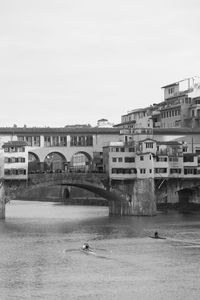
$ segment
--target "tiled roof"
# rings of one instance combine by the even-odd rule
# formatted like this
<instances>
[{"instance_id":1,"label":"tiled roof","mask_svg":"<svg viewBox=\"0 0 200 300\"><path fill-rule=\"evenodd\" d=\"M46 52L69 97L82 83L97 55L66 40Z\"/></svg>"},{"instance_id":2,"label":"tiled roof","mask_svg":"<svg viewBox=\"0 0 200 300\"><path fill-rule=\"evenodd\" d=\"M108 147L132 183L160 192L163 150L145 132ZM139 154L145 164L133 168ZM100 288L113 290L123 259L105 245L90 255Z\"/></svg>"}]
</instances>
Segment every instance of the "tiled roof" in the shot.
<instances>
[{"instance_id":1,"label":"tiled roof","mask_svg":"<svg viewBox=\"0 0 200 300\"><path fill-rule=\"evenodd\" d=\"M176 141L157 141L157 144L160 145L180 145L183 143Z\"/></svg>"},{"instance_id":2,"label":"tiled roof","mask_svg":"<svg viewBox=\"0 0 200 300\"><path fill-rule=\"evenodd\" d=\"M0 127L0 135L6 134L19 135L24 135L29 134L33 135L52 134L80 134L119 134L120 129L116 128L109 128L89 127L78 127L80 128L74 127L56 127L58 128L52 127L15 127L17 128L9 127Z\"/></svg>"},{"instance_id":3,"label":"tiled roof","mask_svg":"<svg viewBox=\"0 0 200 300\"><path fill-rule=\"evenodd\" d=\"M4 148L13 147L20 147L27 146L27 143L23 141L10 141L5 143L4 143L2 147Z\"/></svg>"}]
</instances>

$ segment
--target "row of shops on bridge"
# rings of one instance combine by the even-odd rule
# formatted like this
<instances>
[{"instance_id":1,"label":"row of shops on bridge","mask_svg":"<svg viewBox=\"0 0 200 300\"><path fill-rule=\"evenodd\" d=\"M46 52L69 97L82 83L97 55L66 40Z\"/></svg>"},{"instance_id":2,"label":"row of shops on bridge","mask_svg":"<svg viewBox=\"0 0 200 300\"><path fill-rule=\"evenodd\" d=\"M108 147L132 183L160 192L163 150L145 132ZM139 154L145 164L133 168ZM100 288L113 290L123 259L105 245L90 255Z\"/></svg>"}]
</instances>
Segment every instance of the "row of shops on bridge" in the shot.
<instances>
[{"instance_id":1,"label":"row of shops on bridge","mask_svg":"<svg viewBox=\"0 0 200 300\"><path fill-rule=\"evenodd\" d=\"M1 178L10 179L27 179L29 173L33 173L74 172L104 172L108 174L110 179L115 180L132 180L138 178L156 178L160 179L173 178L200 178L200 160L198 151L192 153L188 152L188 148L186 143L175 141L161 142L148 137L136 143L135 141L128 142L124 141L116 142L111 142L104 146L101 152L93 152L93 157L84 151L78 152L72 155L71 161L67 161L63 154L56 152L51 152L46 155L44 161L40 161L37 156L33 153L24 141L11 141L4 144L1 150L0 163Z\"/></svg>"},{"instance_id":2,"label":"row of shops on bridge","mask_svg":"<svg viewBox=\"0 0 200 300\"><path fill-rule=\"evenodd\" d=\"M175 141L160 142L150 137L146 138L136 142L132 140L131 142L124 141L114 142L110 142L103 147L102 151L93 153L93 157L86 153L82 152L74 154L70 162L67 162L65 158L59 152L47 154L45 161L41 162L32 152L29 152L30 149L24 141L11 141L4 143L0 152L0 167L1 177L7 181L28 180L29 174L77 172L82 173L90 172L103 173L107 174L112 184L126 183L141 180L154 179L156 192L161 202L167 199L174 203L178 202L181 191L187 189L187 196L200 203L200 191L198 185L198 181L200 178L200 155L198 149L193 145L194 153L188 152L189 148L186 143ZM196 181L196 185L194 194L189 181ZM186 193L184 192L181 197L185 197ZM182 179L186 184L181 183ZM176 191L179 190L179 195Z\"/></svg>"}]
</instances>

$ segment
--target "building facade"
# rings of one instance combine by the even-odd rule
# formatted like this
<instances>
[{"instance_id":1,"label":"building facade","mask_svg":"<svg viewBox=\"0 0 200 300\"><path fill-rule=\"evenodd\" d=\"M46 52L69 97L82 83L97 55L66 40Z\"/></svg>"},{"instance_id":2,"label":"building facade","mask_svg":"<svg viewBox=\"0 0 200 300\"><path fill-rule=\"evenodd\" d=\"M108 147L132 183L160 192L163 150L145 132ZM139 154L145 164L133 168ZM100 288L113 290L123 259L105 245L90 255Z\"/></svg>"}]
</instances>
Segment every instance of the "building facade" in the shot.
<instances>
[{"instance_id":1,"label":"building facade","mask_svg":"<svg viewBox=\"0 0 200 300\"><path fill-rule=\"evenodd\" d=\"M111 142L110 145L103 148L103 153L104 169L111 180L130 180L148 178L160 179L183 178L189 179L192 178L200 178L200 156L196 153L188 153L186 149L186 145L176 141L166 142L159 142L155 140L147 138L137 143L126 143L122 142L118 143Z\"/></svg>"},{"instance_id":2,"label":"building facade","mask_svg":"<svg viewBox=\"0 0 200 300\"><path fill-rule=\"evenodd\" d=\"M1 152L1 166L2 172L1 170L2 177L6 180L27 180L28 176L28 152L27 145L25 142L15 141L11 141L3 144Z\"/></svg>"},{"instance_id":3,"label":"building facade","mask_svg":"<svg viewBox=\"0 0 200 300\"><path fill-rule=\"evenodd\" d=\"M163 101L159 103L155 103L146 108L136 109L129 112L121 117L121 123L116 126L126 129L130 129L134 130L140 128L181 128L185 127L192 128L200 128L200 77L193 77L191 78L185 79L162 87L164 93L164 97Z\"/></svg>"},{"instance_id":4,"label":"building facade","mask_svg":"<svg viewBox=\"0 0 200 300\"><path fill-rule=\"evenodd\" d=\"M102 171L103 167L102 160L102 155L103 147L111 141L117 141L122 138L119 129L115 128L81 127L75 127L53 128L48 127L42 128L29 128L27 127L21 128L16 127L10 128L0 128L0 143L2 140L2 145L7 141L15 141L27 143L27 147L29 159L29 172L35 172L46 171L50 172L59 171L65 171L72 167L78 169L82 168L86 170L90 168L97 168Z\"/></svg>"}]
</instances>

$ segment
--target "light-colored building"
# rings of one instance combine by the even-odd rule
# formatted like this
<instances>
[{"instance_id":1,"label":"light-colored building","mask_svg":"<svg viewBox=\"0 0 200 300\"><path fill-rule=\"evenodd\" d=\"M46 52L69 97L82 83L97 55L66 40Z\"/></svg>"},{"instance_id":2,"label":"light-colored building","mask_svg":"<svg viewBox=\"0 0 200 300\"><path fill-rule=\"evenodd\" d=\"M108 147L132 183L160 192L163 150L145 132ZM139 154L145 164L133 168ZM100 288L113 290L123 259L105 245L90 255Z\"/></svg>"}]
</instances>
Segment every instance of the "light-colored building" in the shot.
<instances>
[{"instance_id":1,"label":"light-colored building","mask_svg":"<svg viewBox=\"0 0 200 300\"><path fill-rule=\"evenodd\" d=\"M200 178L200 162L198 154L185 152L185 144L176 141L164 142L159 142L152 139L148 138L135 143L126 143L122 142L118 143L111 143L107 146L103 148L103 154L104 170L109 176L111 180L121 180L149 178L159 179L176 178Z\"/></svg>"},{"instance_id":2,"label":"light-colored building","mask_svg":"<svg viewBox=\"0 0 200 300\"><path fill-rule=\"evenodd\" d=\"M32 128L26 127L21 128L16 126L12 128L4 127L6 128L0 128L0 141L2 138L2 143L7 136L11 140L17 139L16 140L28 143L29 162L30 172L37 173L41 171L46 171L50 172L55 171L65 170L69 168L71 162L76 155L84 156L85 162L85 166L88 160L91 162L89 164L91 167L94 157L95 152L96 164L98 166L98 170L102 170L101 160L103 146L107 145L111 141L117 141L122 138L120 135L120 130L117 128L102 128L86 126L87 127L72 127L54 128L46 127L40 128L34 127Z\"/></svg>"},{"instance_id":3,"label":"light-colored building","mask_svg":"<svg viewBox=\"0 0 200 300\"><path fill-rule=\"evenodd\" d=\"M134 130L140 128L178 128L182 127L199 128L200 126L200 77L192 77L186 79L163 86L162 88L164 92L164 97L163 101L159 103L155 103L146 108L137 109L130 111L126 114L121 116L121 123L114 126L120 127L124 129L130 129Z\"/></svg>"},{"instance_id":4,"label":"light-colored building","mask_svg":"<svg viewBox=\"0 0 200 300\"><path fill-rule=\"evenodd\" d=\"M103 153L104 171L109 175L110 179L119 180L124 180L140 178L154 178L153 167L153 158L155 150L155 141L148 139L138 144L132 143L117 142L112 142L107 146L103 148ZM145 150L143 151L143 147Z\"/></svg>"},{"instance_id":5,"label":"light-colored building","mask_svg":"<svg viewBox=\"0 0 200 300\"><path fill-rule=\"evenodd\" d=\"M111 124L107 119L101 118L103 119L99 119L97 122L97 127L100 128L112 128L113 126L112 122Z\"/></svg>"},{"instance_id":6,"label":"light-colored building","mask_svg":"<svg viewBox=\"0 0 200 300\"><path fill-rule=\"evenodd\" d=\"M1 173L4 179L7 180L26 180L28 177L28 152L27 145L25 142L17 141L11 141L3 144L1 152Z\"/></svg>"}]
</instances>

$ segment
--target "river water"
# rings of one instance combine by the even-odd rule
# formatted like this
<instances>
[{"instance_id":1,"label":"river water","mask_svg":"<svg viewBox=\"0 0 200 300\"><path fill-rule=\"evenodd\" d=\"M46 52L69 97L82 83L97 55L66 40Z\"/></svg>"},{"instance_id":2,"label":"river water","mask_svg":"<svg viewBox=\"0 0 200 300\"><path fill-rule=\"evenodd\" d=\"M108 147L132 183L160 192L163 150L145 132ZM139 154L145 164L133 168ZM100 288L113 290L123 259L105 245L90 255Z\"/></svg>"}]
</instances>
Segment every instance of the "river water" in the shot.
<instances>
[{"instance_id":1,"label":"river water","mask_svg":"<svg viewBox=\"0 0 200 300\"><path fill-rule=\"evenodd\" d=\"M38 202L12 201L6 208L6 220L0 222L0 299L43 299L125 299L200 299L200 215L183 215L172 211L167 214L159 214L155 217L109 217L108 208L91 206L68 206L56 203ZM94 252L88 254L79 249L85 241L89 241L90 245L94 248ZM149 238L155 231L159 231L160 234L168 239L158 240Z\"/></svg>"}]
</instances>

